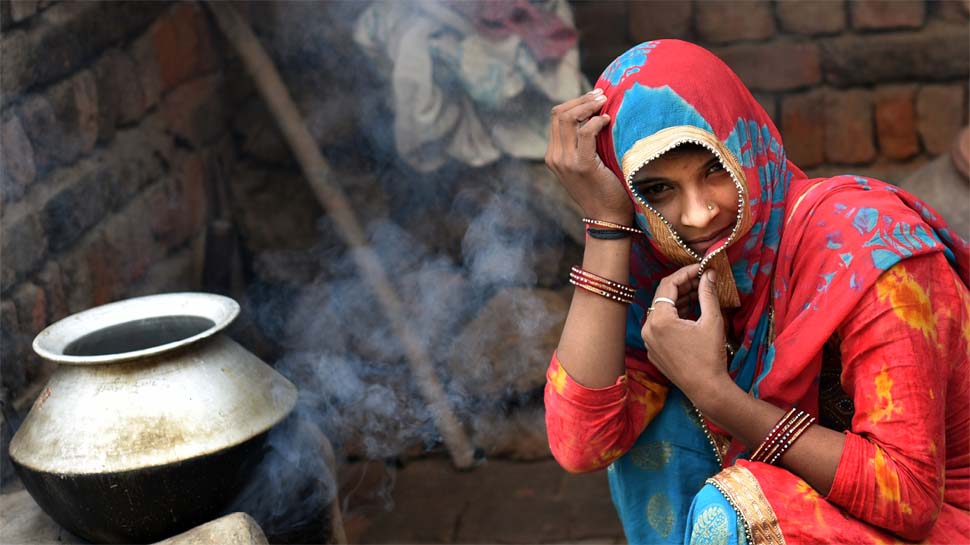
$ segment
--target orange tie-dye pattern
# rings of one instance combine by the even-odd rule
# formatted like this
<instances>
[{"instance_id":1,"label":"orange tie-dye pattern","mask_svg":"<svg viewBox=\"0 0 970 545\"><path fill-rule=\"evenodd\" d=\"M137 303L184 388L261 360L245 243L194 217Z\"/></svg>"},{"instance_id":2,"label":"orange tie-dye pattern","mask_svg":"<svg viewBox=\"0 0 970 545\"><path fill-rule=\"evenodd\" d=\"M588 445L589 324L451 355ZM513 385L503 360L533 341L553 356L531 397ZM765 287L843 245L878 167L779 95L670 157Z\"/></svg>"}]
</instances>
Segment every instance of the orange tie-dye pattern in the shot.
<instances>
[{"instance_id":1,"label":"orange tie-dye pattern","mask_svg":"<svg viewBox=\"0 0 970 545\"><path fill-rule=\"evenodd\" d=\"M874 381L875 385L875 391L878 398L878 404L872 408L869 414L869 420L874 423L877 423L888 420L895 414L901 414L903 409L894 402L892 394L892 389L894 382L890 374L887 366L883 365L881 370L876 376Z\"/></svg>"},{"instance_id":2,"label":"orange tie-dye pattern","mask_svg":"<svg viewBox=\"0 0 970 545\"><path fill-rule=\"evenodd\" d=\"M565 370L560 365L556 365L555 369L551 369L547 376L548 381L553 387L556 393L562 395L567 379L567 375Z\"/></svg>"},{"instance_id":3,"label":"orange tie-dye pattern","mask_svg":"<svg viewBox=\"0 0 970 545\"><path fill-rule=\"evenodd\" d=\"M813 506L814 515L817 523L822 526L828 526L823 517L822 510L819 501L823 499L818 492L806 482L802 480L797 480L795 490L796 496Z\"/></svg>"},{"instance_id":4,"label":"orange tie-dye pattern","mask_svg":"<svg viewBox=\"0 0 970 545\"><path fill-rule=\"evenodd\" d=\"M608 449L600 454L599 458L599 462L603 465L607 465L611 463L616 460L623 455L624 451L620 449Z\"/></svg>"},{"instance_id":5,"label":"orange tie-dye pattern","mask_svg":"<svg viewBox=\"0 0 970 545\"><path fill-rule=\"evenodd\" d=\"M887 457L882 449L877 446L873 460L876 483L882 498L898 504L901 512L904 514L912 514L912 509L907 503L901 501L899 477L894 467L887 462Z\"/></svg>"},{"instance_id":6,"label":"orange tie-dye pattern","mask_svg":"<svg viewBox=\"0 0 970 545\"><path fill-rule=\"evenodd\" d=\"M650 380L647 374L640 371L632 370L628 370L629 378L644 388L642 392L636 391L639 389L631 389L630 394L632 399L643 406L645 410L645 419L649 422L660 412L664 405L668 391L667 387L658 384Z\"/></svg>"},{"instance_id":7,"label":"orange tie-dye pattern","mask_svg":"<svg viewBox=\"0 0 970 545\"><path fill-rule=\"evenodd\" d=\"M877 294L880 301L884 302L888 301L897 317L913 328L920 331L924 337L937 341L937 317L934 312L930 298L901 262L880 276L876 283Z\"/></svg>"}]
</instances>

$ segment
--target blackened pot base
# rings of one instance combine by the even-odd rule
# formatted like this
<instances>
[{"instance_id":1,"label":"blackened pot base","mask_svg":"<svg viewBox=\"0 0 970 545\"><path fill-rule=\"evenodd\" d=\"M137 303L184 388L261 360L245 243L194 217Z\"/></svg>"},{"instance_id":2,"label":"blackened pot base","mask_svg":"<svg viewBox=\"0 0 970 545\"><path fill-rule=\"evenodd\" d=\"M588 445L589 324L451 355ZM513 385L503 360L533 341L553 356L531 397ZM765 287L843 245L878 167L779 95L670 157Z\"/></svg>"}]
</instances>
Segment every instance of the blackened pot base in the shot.
<instances>
[{"instance_id":1,"label":"blackened pot base","mask_svg":"<svg viewBox=\"0 0 970 545\"><path fill-rule=\"evenodd\" d=\"M14 462L17 471L27 490L43 510L66 529L80 537L95 543L151 543L175 535L219 516L243 486L262 456L266 432L235 446L214 453L167 465L111 474L61 475L36 471Z\"/></svg>"}]
</instances>

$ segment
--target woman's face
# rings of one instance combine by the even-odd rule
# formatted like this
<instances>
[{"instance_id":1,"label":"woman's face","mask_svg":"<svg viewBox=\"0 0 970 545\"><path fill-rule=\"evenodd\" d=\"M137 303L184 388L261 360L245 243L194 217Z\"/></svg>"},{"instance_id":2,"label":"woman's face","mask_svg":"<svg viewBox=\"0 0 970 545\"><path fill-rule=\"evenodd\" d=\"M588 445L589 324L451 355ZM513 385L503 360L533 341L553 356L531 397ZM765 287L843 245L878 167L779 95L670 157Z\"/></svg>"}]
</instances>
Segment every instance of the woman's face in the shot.
<instances>
[{"instance_id":1,"label":"woman's face","mask_svg":"<svg viewBox=\"0 0 970 545\"><path fill-rule=\"evenodd\" d=\"M714 243L729 236L736 222L738 210L738 192L733 180L715 156L703 147L691 145L682 145L648 163L637 172L632 181L633 189L667 220L685 243L699 255L703 256Z\"/></svg>"}]
</instances>

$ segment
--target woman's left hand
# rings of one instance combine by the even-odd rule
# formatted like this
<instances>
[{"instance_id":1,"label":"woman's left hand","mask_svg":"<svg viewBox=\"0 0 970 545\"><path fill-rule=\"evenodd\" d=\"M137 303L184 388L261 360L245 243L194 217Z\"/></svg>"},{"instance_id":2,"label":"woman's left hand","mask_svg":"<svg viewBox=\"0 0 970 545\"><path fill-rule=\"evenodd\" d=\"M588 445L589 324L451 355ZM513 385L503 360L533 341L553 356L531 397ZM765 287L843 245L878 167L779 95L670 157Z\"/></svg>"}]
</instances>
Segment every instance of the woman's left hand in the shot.
<instances>
[{"instance_id":1,"label":"woman's left hand","mask_svg":"<svg viewBox=\"0 0 970 545\"><path fill-rule=\"evenodd\" d=\"M652 303L653 310L648 314L641 332L651 361L667 378L695 403L699 399L728 385L734 385L727 371L725 344L724 321L716 294L714 272L707 271L697 287L701 313L697 321L680 318L677 306L661 301ZM662 280L655 293L654 301L659 297L665 297L678 302L692 289L692 281L697 275L699 264L693 264L684 267Z\"/></svg>"}]
</instances>

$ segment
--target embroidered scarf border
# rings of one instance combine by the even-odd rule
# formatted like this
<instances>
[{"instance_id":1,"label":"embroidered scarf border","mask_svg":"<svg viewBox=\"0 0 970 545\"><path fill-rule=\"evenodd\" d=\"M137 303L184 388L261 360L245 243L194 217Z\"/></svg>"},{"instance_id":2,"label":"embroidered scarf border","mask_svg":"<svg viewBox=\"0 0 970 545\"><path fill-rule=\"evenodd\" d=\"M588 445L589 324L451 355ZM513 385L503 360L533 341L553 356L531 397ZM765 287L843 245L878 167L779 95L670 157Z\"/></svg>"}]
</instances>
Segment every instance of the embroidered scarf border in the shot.
<instances>
[{"instance_id":1,"label":"embroidered scarf border","mask_svg":"<svg viewBox=\"0 0 970 545\"><path fill-rule=\"evenodd\" d=\"M758 481L750 471L742 466L735 465L725 469L706 481L719 489L734 507L743 520L748 531L749 542L753 545L785 545L785 540L773 509L765 497Z\"/></svg>"}]
</instances>

